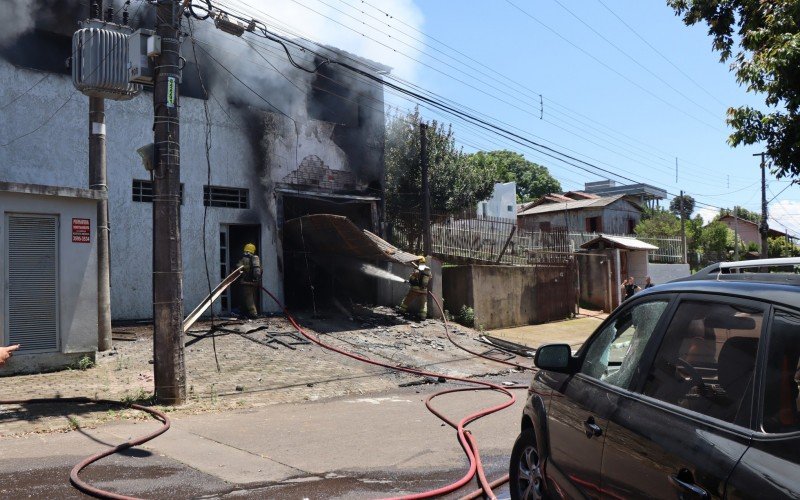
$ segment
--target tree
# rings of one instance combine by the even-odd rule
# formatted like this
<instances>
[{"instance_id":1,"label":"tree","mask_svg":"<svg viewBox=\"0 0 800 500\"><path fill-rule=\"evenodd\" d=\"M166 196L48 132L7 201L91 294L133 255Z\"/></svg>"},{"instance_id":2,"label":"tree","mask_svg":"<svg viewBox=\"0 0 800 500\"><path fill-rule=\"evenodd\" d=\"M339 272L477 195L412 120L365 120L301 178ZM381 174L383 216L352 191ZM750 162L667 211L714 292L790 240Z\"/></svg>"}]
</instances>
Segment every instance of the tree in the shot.
<instances>
[{"instance_id":1,"label":"tree","mask_svg":"<svg viewBox=\"0 0 800 500\"><path fill-rule=\"evenodd\" d=\"M680 236L680 220L672 213L663 209L646 209L643 214L643 218L634 229L635 235L646 238L670 238Z\"/></svg>"},{"instance_id":2,"label":"tree","mask_svg":"<svg viewBox=\"0 0 800 500\"><path fill-rule=\"evenodd\" d=\"M765 143L767 153L772 160L778 177L800 177L800 54L800 24L798 20L800 9L800 0L666 0L687 25L707 22L714 49L720 52L722 62L733 59L731 66L739 83L746 85L748 91L763 94L769 111L761 111L748 106L729 108L727 121L735 130L729 138L730 145Z\"/></svg>"},{"instance_id":3,"label":"tree","mask_svg":"<svg viewBox=\"0 0 800 500\"><path fill-rule=\"evenodd\" d=\"M691 215L694 211L695 207L695 199L691 196L687 194L680 196L680 195L673 198L673 199L670 203L670 211L678 217L680 217L681 211L681 200L683 200L683 211L685 219L690 219Z\"/></svg>"},{"instance_id":4,"label":"tree","mask_svg":"<svg viewBox=\"0 0 800 500\"><path fill-rule=\"evenodd\" d=\"M420 214L423 208L422 177L420 157L420 114L416 109L412 114L392 116L387 123L385 145L386 181L385 185L386 217L395 232L406 240L402 242L408 250L419 250L422 231ZM454 213L466 210L475 210L478 202L489 197L493 190L496 171L489 166L471 165L460 150L456 148L452 128L434 120L429 125L426 135L432 212Z\"/></svg>"},{"instance_id":5,"label":"tree","mask_svg":"<svg viewBox=\"0 0 800 500\"><path fill-rule=\"evenodd\" d=\"M453 133L449 126L434 121L429 124L427 136L428 160L432 211L445 212L455 212L474 208L478 202L489 197L492 192L496 173L491 166L473 165L466 161L465 156L456 148ZM422 177L420 157L420 113L416 110L411 114L393 116L387 123L385 150L386 178L386 196L387 212L394 214L422 211Z\"/></svg>"},{"instance_id":6,"label":"tree","mask_svg":"<svg viewBox=\"0 0 800 500\"><path fill-rule=\"evenodd\" d=\"M507 150L485 152L481 151L467 156L467 160L472 167L484 170L494 170L496 174L495 181L500 182L516 182L517 202L531 201L549 193L561 191L561 186L558 180L551 176L547 168L527 160L523 155Z\"/></svg>"},{"instance_id":7,"label":"tree","mask_svg":"<svg viewBox=\"0 0 800 500\"><path fill-rule=\"evenodd\" d=\"M768 255L770 258L791 257L800 257L800 247L789 242L783 237L772 237L768 239Z\"/></svg>"},{"instance_id":8,"label":"tree","mask_svg":"<svg viewBox=\"0 0 800 500\"><path fill-rule=\"evenodd\" d=\"M715 221L709 224L702 229L700 239L702 250L707 254L712 253L717 255L717 259L722 259L723 255L727 255L728 248L733 248L733 232L723 222Z\"/></svg>"}]
</instances>

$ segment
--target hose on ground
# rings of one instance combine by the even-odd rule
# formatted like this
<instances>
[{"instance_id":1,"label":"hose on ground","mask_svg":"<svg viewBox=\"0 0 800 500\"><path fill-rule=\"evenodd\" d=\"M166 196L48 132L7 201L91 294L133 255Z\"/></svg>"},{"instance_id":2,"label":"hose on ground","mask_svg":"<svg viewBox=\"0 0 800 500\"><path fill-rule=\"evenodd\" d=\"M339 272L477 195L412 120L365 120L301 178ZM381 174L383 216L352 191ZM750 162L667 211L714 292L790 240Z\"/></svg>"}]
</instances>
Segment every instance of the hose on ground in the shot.
<instances>
[{"instance_id":1,"label":"hose on ground","mask_svg":"<svg viewBox=\"0 0 800 500\"><path fill-rule=\"evenodd\" d=\"M470 464L467 473L455 482L439 488L423 492L400 497L404 499L419 499L435 497L451 493L463 487L477 474L482 493L490 498L495 498L491 485L486 479L480 459L477 444L471 434L464 427L470 423L482 417L499 411L513 405L516 401L516 396L503 386L484 381L474 380L431 372L423 370L380 362L330 345L307 333L295 320L284 305L268 290L262 286L261 288L276 304L283 312L287 319L298 332L313 343L321 347L362 362L376 366L421 376L443 378L447 380L466 383L481 386L477 388L463 388L459 390L473 390L477 389L492 390L506 395L509 399L497 405L483 409L466 416L456 423L446 419L440 412L432 410L435 415L456 429L459 442L468 458ZM426 405L430 409L429 401L439 395L453 392L457 390L446 390L429 397ZM448 330L446 317L443 326ZM441 309L441 305L437 299L437 306ZM528 368L517 365L521 368Z\"/></svg>"},{"instance_id":2,"label":"hose on ground","mask_svg":"<svg viewBox=\"0 0 800 500\"><path fill-rule=\"evenodd\" d=\"M45 398L21 400L0 400L0 405L57 404L75 403L88 404L104 404L134 409L148 413L163 424L155 431L120 444L86 458L74 466L70 472L70 481L74 487L87 494L98 498L124 500L138 500L138 498L119 494L95 487L84 481L79 477L79 473L89 465L105 457L145 443L166 432L170 427L170 421L166 414L156 409L136 404L112 400L98 399L93 399L82 397L74 398Z\"/></svg>"}]
</instances>

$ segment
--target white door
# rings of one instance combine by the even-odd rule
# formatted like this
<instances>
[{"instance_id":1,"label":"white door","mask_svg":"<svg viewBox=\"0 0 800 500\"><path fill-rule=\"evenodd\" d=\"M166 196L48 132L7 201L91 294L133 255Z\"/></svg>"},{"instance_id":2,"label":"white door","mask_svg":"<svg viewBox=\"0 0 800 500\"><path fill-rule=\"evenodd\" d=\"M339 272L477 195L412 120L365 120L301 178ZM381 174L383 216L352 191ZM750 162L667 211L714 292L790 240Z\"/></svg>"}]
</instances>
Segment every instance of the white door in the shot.
<instances>
[{"instance_id":1,"label":"white door","mask_svg":"<svg viewBox=\"0 0 800 500\"><path fill-rule=\"evenodd\" d=\"M54 216L30 215L7 215L7 265L6 328L8 344L21 344L20 351L31 352L57 352L59 348L58 309L58 218Z\"/></svg>"}]
</instances>

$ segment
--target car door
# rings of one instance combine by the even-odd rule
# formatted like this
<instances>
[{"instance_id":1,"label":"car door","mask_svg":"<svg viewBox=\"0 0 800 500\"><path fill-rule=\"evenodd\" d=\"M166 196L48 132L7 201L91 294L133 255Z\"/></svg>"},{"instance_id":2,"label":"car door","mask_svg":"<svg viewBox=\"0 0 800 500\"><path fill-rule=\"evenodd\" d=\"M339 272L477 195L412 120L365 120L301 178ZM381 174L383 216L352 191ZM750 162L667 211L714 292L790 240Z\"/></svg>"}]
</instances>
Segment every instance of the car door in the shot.
<instances>
[{"instance_id":1,"label":"car door","mask_svg":"<svg viewBox=\"0 0 800 500\"><path fill-rule=\"evenodd\" d=\"M757 420L757 431L751 445L737 465L730 477L726 489L726 495L729 499L752 498L800 498L800 415L800 311L777 309L773 315L767 338L767 354L763 368L763 382L756 398L760 410Z\"/></svg>"},{"instance_id":2,"label":"car door","mask_svg":"<svg viewBox=\"0 0 800 500\"><path fill-rule=\"evenodd\" d=\"M747 300L709 298L701 295L685 295L680 298L662 338L655 337L644 362L646 376L636 383L640 390L618 397L616 410L609 420L602 465L602 480L607 498L649 497L654 498L724 498L727 479L747 449L753 434L752 428L753 388L758 386L760 376L755 368L768 306Z\"/></svg>"},{"instance_id":3,"label":"car door","mask_svg":"<svg viewBox=\"0 0 800 500\"><path fill-rule=\"evenodd\" d=\"M627 304L606 321L578 353L580 371L574 375L550 374L544 379L554 389L548 411L549 448L550 453L546 467L547 486L558 496L597 498L602 497L601 468L607 420L616 408L618 399L634 378L636 367L643 348L660 323L660 319L670 304L670 295L651 295L650 297Z\"/></svg>"}]
</instances>

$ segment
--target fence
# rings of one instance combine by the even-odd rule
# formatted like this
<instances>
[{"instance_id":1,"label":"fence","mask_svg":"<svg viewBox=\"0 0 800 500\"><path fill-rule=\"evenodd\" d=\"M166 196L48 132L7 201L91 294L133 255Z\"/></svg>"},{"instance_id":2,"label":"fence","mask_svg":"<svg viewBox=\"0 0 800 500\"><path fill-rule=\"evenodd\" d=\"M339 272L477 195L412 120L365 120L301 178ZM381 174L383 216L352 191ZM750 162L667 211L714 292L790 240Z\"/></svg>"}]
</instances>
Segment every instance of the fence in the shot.
<instances>
[{"instance_id":1,"label":"fence","mask_svg":"<svg viewBox=\"0 0 800 500\"><path fill-rule=\"evenodd\" d=\"M519 224L513 219L490 217L477 217L472 213L459 214L434 214L431 218L432 253L448 261L472 261L519 265L564 261L568 254L580 249L581 245L600 235L595 233L535 230ZM422 218L420 213L402 213L390 220L389 231L391 242L396 246L415 253L422 253ZM676 263L682 260L681 238L638 238L659 248L649 253L649 262Z\"/></svg>"}]
</instances>

